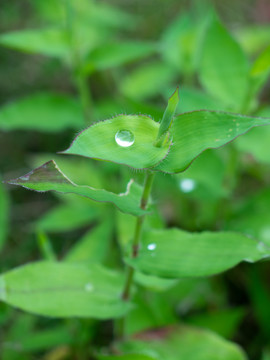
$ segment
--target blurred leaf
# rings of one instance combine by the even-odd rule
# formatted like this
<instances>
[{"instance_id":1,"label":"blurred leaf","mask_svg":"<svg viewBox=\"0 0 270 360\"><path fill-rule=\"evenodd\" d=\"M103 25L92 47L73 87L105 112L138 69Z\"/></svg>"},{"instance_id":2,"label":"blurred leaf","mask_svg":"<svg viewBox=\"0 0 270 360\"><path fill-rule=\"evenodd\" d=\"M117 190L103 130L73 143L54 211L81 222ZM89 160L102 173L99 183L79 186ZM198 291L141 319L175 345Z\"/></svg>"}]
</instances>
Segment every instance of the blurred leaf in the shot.
<instances>
[{"instance_id":1,"label":"blurred leaf","mask_svg":"<svg viewBox=\"0 0 270 360\"><path fill-rule=\"evenodd\" d=\"M3 274L0 278L1 287L0 290L0 299L12 306L20 308L22 310L41 315L55 317L92 317L98 319L103 319L114 318L122 316L129 310L130 304L121 301L119 294L123 285L122 277L118 274L108 270L96 264L74 264L47 262L38 262L19 267Z\"/></svg>"},{"instance_id":2,"label":"blurred leaf","mask_svg":"<svg viewBox=\"0 0 270 360\"><path fill-rule=\"evenodd\" d=\"M151 62L136 69L131 73L126 76L119 84L121 90L124 95L132 99L137 101L146 99L157 95L162 93L163 89L174 80L175 76L173 69L169 66L163 63L159 62Z\"/></svg>"},{"instance_id":3,"label":"blurred leaf","mask_svg":"<svg viewBox=\"0 0 270 360\"><path fill-rule=\"evenodd\" d=\"M64 58L69 58L70 53L70 49L68 36L67 32L63 29L59 28L46 28L42 29L31 29L16 31L11 32L0 35L0 45L8 47L28 53L37 53L49 56Z\"/></svg>"},{"instance_id":4,"label":"blurred leaf","mask_svg":"<svg viewBox=\"0 0 270 360\"><path fill-rule=\"evenodd\" d=\"M0 180L0 252L3 247L5 243L7 237L9 220L9 200L8 195L3 185L2 186L1 177Z\"/></svg>"},{"instance_id":5,"label":"blurred leaf","mask_svg":"<svg viewBox=\"0 0 270 360\"><path fill-rule=\"evenodd\" d=\"M92 69L104 70L115 67L120 66L133 61L146 57L150 55L156 51L156 45L152 43L140 42L127 42L119 41L117 42L105 43L93 50L85 61L84 70L86 73L88 68L91 72Z\"/></svg>"},{"instance_id":6,"label":"blurred leaf","mask_svg":"<svg viewBox=\"0 0 270 360\"><path fill-rule=\"evenodd\" d=\"M96 123L80 133L75 139L69 148L61 153L79 155L91 158L110 161L130 166L138 169L151 168L165 158L169 150L169 145L159 148L153 145L155 140L160 126L154 120L146 116L140 115L118 115L117 117Z\"/></svg>"},{"instance_id":7,"label":"blurred leaf","mask_svg":"<svg viewBox=\"0 0 270 360\"><path fill-rule=\"evenodd\" d=\"M7 104L0 108L0 129L5 131L14 130L34 130L52 132L62 131L67 128L78 129L84 125L84 119L80 104L77 100L65 95L61 95L52 93L40 93L25 97Z\"/></svg>"},{"instance_id":8,"label":"blurred leaf","mask_svg":"<svg viewBox=\"0 0 270 360\"><path fill-rule=\"evenodd\" d=\"M42 192L49 191L56 191L62 193L72 193L89 198L92 200L100 202L108 202L112 203L122 211L134 215L141 215L146 213L146 211L141 209L139 204L141 196L141 187L131 180L128 185L126 193L117 194L101 189L95 189L85 185L80 186L73 183L62 173L53 160L51 160L38 168L23 176L7 182L14 185L19 185L29 189ZM40 229L46 231L46 228L40 227ZM73 215L69 214L72 220Z\"/></svg>"},{"instance_id":9,"label":"blurred leaf","mask_svg":"<svg viewBox=\"0 0 270 360\"><path fill-rule=\"evenodd\" d=\"M239 27L235 33L235 35L237 39L240 43L244 50L250 54L253 55L257 53L267 46L269 44L270 30L270 26L267 24L253 24L246 27Z\"/></svg>"},{"instance_id":10,"label":"blurred leaf","mask_svg":"<svg viewBox=\"0 0 270 360\"><path fill-rule=\"evenodd\" d=\"M194 360L246 360L247 358L241 349L237 345L223 339L214 333L185 326L180 326L178 327L172 327L149 331L136 336L136 339L127 340L120 345L121 350L126 353L134 351L139 351L154 357L159 360L173 360L177 359Z\"/></svg>"},{"instance_id":11,"label":"blurred leaf","mask_svg":"<svg viewBox=\"0 0 270 360\"><path fill-rule=\"evenodd\" d=\"M102 263L105 259L108 254L109 247L111 238L111 230L112 224L110 220L105 220L100 224L86 233L73 247L68 253L65 258L65 261L72 262L92 261L96 261Z\"/></svg>"},{"instance_id":12,"label":"blurred leaf","mask_svg":"<svg viewBox=\"0 0 270 360\"><path fill-rule=\"evenodd\" d=\"M98 359L101 360L155 360L159 358L143 354L137 353L127 353L129 354L121 355L103 356L98 356Z\"/></svg>"},{"instance_id":13,"label":"blurred leaf","mask_svg":"<svg viewBox=\"0 0 270 360\"><path fill-rule=\"evenodd\" d=\"M139 272L135 272L135 279L134 279L136 283L153 291L165 291L174 286L178 283L178 280L174 279L166 279L144 274Z\"/></svg>"},{"instance_id":14,"label":"blurred leaf","mask_svg":"<svg viewBox=\"0 0 270 360\"><path fill-rule=\"evenodd\" d=\"M160 163L155 169L163 172L174 173L180 172L186 169L190 164L200 153L209 148L217 148L231 141L238 136L246 132L255 126L266 125L270 124L270 118L249 117L237 114L221 112L200 110L179 115L175 118L170 132L173 138L173 144L170 149L169 153L165 160Z\"/></svg>"},{"instance_id":15,"label":"blurred leaf","mask_svg":"<svg viewBox=\"0 0 270 360\"><path fill-rule=\"evenodd\" d=\"M37 234L37 238L39 247L44 259L45 260L52 261L56 261L56 259L57 259L55 254L50 240L46 234L40 231Z\"/></svg>"},{"instance_id":16,"label":"blurred leaf","mask_svg":"<svg viewBox=\"0 0 270 360\"><path fill-rule=\"evenodd\" d=\"M260 55L255 61L251 70L251 74L254 75L259 75L269 70L270 68L270 46L268 46Z\"/></svg>"},{"instance_id":17,"label":"blurred leaf","mask_svg":"<svg viewBox=\"0 0 270 360\"><path fill-rule=\"evenodd\" d=\"M242 308L237 308L233 309L227 309L219 311L210 312L194 315L188 318L187 322L192 325L202 327L211 330L216 333L226 338L232 338L236 332L238 327L244 316L246 311Z\"/></svg>"},{"instance_id":18,"label":"blurred leaf","mask_svg":"<svg viewBox=\"0 0 270 360\"><path fill-rule=\"evenodd\" d=\"M202 46L201 61L199 65L199 74L200 80L205 89L214 97L223 102L234 110L238 111L240 110L246 96L248 87L248 74L249 68L247 58L237 42L230 35L222 24L213 16L208 26Z\"/></svg>"},{"instance_id":19,"label":"blurred leaf","mask_svg":"<svg viewBox=\"0 0 270 360\"><path fill-rule=\"evenodd\" d=\"M158 230L153 230L144 233L138 257L129 259L125 261L137 270L147 274L163 277L173 278L190 277L198 277L214 275L224 271L235 266L242 261L254 262L270 255L270 251L265 245L239 233L229 232L213 232L191 233L176 229Z\"/></svg>"}]
</instances>

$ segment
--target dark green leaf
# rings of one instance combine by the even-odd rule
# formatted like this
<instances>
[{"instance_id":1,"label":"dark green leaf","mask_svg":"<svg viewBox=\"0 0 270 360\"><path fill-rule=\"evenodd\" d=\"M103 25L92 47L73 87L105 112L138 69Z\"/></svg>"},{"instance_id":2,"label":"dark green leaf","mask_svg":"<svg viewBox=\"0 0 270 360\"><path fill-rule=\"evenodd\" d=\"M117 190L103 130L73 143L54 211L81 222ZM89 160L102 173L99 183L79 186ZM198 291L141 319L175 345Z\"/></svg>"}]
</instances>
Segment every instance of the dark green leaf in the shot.
<instances>
[{"instance_id":1,"label":"dark green leaf","mask_svg":"<svg viewBox=\"0 0 270 360\"><path fill-rule=\"evenodd\" d=\"M62 173L53 160L51 160L38 168L23 176L13 180L8 181L8 183L22 186L29 189L42 192L49 191L56 191L62 193L73 193L100 202L109 202L114 204L122 211L134 215L141 215L146 212L140 208L140 199L142 190L140 186L136 184L131 180L128 185L127 189L125 193L117 194L101 189L95 189L85 185L78 186L72 182ZM46 230L43 227L42 230Z\"/></svg>"}]
</instances>

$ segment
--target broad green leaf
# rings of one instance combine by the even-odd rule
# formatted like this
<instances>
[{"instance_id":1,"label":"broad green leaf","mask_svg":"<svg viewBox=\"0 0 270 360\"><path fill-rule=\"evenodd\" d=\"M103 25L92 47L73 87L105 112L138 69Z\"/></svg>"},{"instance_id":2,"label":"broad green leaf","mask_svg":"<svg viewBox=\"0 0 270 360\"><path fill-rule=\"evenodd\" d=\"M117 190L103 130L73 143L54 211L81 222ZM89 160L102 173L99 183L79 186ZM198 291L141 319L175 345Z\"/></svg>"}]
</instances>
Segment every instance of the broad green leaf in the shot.
<instances>
[{"instance_id":1,"label":"broad green leaf","mask_svg":"<svg viewBox=\"0 0 270 360\"><path fill-rule=\"evenodd\" d=\"M173 278L190 277L198 277L214 275L231 268L242 261L254 262L270 255L270 251L265 245L239 233L229 232L213 232L191 233L176 229L154 230L144 233L139 253L135 258L125 260L137 270L147 274L163 277Z\"/></svg>"},{"instance_id":2,"label":"broad green leaf","mask_svg":"<svg viewBox=\"0 0 270 360\"><path fill-rule=\"evenodd\" d=\"M199 75L201 83L208 92L226 105L237 111L240 110L248 89L248 77L249 67L247 59L239 44L232 37L215 16L213 16L210 20L202 46L201 59L199 66Z\"/></svg>"},{"instance_id":3,"label":"broad green leaf","mask_svg":"<svg viewBox=\"0 0 270 360\"><path fill-rule=\"evenodd\" d=\"M53 317L91 317L99 319L103 319L114 318L122 316L129 310L130 304L122 302L119 295L121 292L123 281L122 276L95 264L74 264L47 262L38 262L22 266L5 273L0 276L0 299L10 305L25 311L41 315Z\"/></svg>"},{"instance_id":4,"label":"broad green leaf","mask_svg":"<svg viewBox=\"0 0 270 360\"><path fill-rule=\"evenodd\" d=\"M16 179L7 182L14 185L19 185L29 189L41 192L50 191L56 191L62 193L72 193L89 198L92 200L100 202L107 202L112 203L122 211L136 216L145 214L147 211L140 209L140 200L142 191L140 186L136 184L131 180L128 185L125 193L116 194L102 189L95 189L85 185L77 185L72 182L62 173L53 160L51 160L27 174Z\"/></svg>"},{"instance_id":5,"label":"broad green leaf","mask_svg":"<svg viewBox=\"0 0 270 360\"><path fill-rule=\"evenodd\" d=\"M111 229L112 225L110 220L106 220L99 224L95 228L88 231L71 249L65 257L65 261L72 262L92 261L96 261L102 263L105 259L108 254L111 237Z\"/></svg>"},{"instance_id":6,"label":"broad green leaf","mask_svg":"<svg viewBox=\"0 0 270 360\"><path fill-rule=\"evenodd\" d=\"M175 74L172 68L166 64L159 62L151 62L136 69L131 73L126 76L120 83L120 89L123 94L128 97L132 99L137 101L146 99L155 96L163 92L161 91L170 84L171 84L175 77Z\"/></svg>"},{"instance_id":7,"label":"broad green leaf","mask_svg":"<svg viewBox=\"0 0 270 360\"><path fill-rule=\"evenodd\" d=\"M79 155L86 157L110 161L130 166L139 169L150 168L156 165L165 158L169 150L170 144L161 148L154 146L154 142L156 139L159 128L159 124L149 117L142 115L120 115L109 120L99 122L91 126L79 134L68 149L61 153Z\"/></svg>"},{"instance_id":8,"label":"broad green leaf","mask_svg":"<svg viewBox=\"0 0 270 360\"><path fill-rule=\"evenodd\" d=\"M33 53L37 53L49 56L64 58L68 58L70 54L70 48L68 36L67 32L61 28L46 28L42 29L31 29L16 31L11 32L0 35L0 45L8 47L25 52Z\"/></svg>"},{"instance_id":9,"label":"broad green leaf","mask_svg":"<svg viewBox=\"0 0 270 360\"><path fill-rule=\"evenodd\" d=\"M103 70L115 67L137 60L148 56L155 52L157 47L154 43L138 42L114 42L103 44L95 49L91 52L86 60L85 59L84 71L90 70L89 71L97 69L99 70Z\"/></svg>"},{"instance_id":10,"label":"broad green leaf","mask_svg":"<svg viewBox=\"0 0 270 360\"><path fill-rule=\"evenodd\" d=\"M174 360L178 359L191 360L247 360L246 356L239 346L230 342L211 332L186 326L176 326L145 332L137 335L135 339L128 340L119 345L120 349L125 353L139 351L145 354L148 354L159 360Z\"/></svg>"},{"instance_id":11,"label":"broad green leaf","mask_svg":"<svg viewBox=\"0 0 270 360\"><path fill-rule=\"evenodd\" d=\"M172 138L173 144L170 149L169 153L165 160L155 167L156 170L171 173L176 173L185 170L190 164L200 153L209 148L217 148L231 141L249 130L253 127L257 126L270 124L270 118L249 117L237 114L223 112L202 110L179 115L175 118L170 131Z\"/></svg>"},{"instance_id":12,"label":"broad green leaf","mask_svg":"<svg viewBox=\"0 0 270 360\"><path fill-rule=\"evenodd\" d=\"M0 177L0 252L4 245L7 235L8 231L9 215L9 200L8 195L6 191L3 186Z\"/></svg>"},{"instance_id":13,"label":"broad green leaf","mask_svg":"<svg viewBox=\"0 0 270 360\"><path fill-rule=\"evenodd\" d=\"M77 100L65 95L50 93L39 93L16 100L5 105L0 108L0 129L5 131L16 130L33 130L53 132L57 132L69 128L80 129L84 124L84 119L80 104Z\"/></svg>"}]
</instances>

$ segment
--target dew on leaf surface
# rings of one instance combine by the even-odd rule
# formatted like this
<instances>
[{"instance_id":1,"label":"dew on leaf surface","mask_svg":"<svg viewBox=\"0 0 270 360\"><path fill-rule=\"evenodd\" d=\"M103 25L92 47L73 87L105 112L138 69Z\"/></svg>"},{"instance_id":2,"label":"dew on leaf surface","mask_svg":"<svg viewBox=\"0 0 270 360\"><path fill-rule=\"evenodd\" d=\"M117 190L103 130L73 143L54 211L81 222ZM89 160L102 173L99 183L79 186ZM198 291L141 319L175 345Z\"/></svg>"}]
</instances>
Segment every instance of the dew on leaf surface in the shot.
<instances>
[{"instance_id":1,"label":"dew on leaf surface","mask_svg":"<svg viewBox=\"0 0 270 360\"><path fill-rule=\"evenodd\" d=\"M134 135L131 131L127 130L120 130L116 133L115 137L115 140L118 145L122 147L129 147L133 144L135 140L135 136Z\"/></svg>"},{"instance_id":2,"label":"dew on leaf surface","mask_svg":"<svg viewBox=\"0 0 270 360\"><path fill-rule=\"evenodd\" d=\"M151 251L156 249L156 244L152 243L148 245L147 248L147 249Z\"/></svg>"},{"instance_id":3,"label":"dew on leaf surface","mask_svg":"<svg viewBox=\"0 0 270 360\"><path fill-rule=\"evenodd\" d=\"M181 179L179 183L180 190L185 193L188 193L193 191L196 187L196 182L192 179L187 178L185 179Z\"/></svg>"}]
</instances>

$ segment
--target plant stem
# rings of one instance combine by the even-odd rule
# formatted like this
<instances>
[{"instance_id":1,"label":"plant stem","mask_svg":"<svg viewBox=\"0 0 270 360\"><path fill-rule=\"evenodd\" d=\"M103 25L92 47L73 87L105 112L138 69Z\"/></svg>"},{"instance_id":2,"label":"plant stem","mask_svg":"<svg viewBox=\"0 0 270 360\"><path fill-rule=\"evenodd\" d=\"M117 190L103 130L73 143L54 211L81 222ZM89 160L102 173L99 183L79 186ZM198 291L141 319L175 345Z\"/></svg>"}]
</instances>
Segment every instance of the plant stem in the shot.
<instances>
[{"instance_id":1,"label":"plant stem","mask_svg":"<svg viewBox=\"0 0 270 360\"><path fill-rule=\"evenodd\" d=\"M135 230L132 246L132 250L131 257L135 259L138 255L139 246L141 238L143 225L145 219L145 215L137 217L136 225ZM150 196L155 173L148 171L145 178L143 193L141 198L140 207L144 210L146 209ZM127 270L127 274L125 283L121 298L125 301L128 301L130 297L130 291L133 281L135 272L134 268L128 265ZM122 318L120 323L119 330L119 334L121 338L124 334L124 318Z\"/></svg>"}]
</instances>

